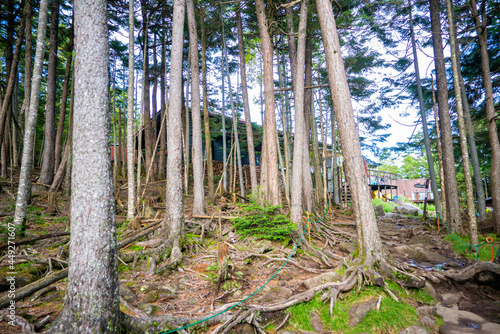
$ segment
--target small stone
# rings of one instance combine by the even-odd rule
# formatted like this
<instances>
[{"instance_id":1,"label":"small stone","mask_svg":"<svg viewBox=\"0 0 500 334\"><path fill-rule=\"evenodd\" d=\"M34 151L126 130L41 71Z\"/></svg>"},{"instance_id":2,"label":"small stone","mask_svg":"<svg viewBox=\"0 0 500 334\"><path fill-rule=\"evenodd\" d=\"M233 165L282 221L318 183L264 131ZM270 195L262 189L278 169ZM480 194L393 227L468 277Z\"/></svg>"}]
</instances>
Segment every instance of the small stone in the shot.
<instances>
[{"instance_id":1,"label":"small stone","mask_svg":"<svg viewBox=\"0 0 500 334\"><path fill-rule=\"evenodd\" d=\"M421 325L429 328L434 330L437 329L437 324L433 319L428 316L425 316L421 318L419 322Z\"/></svg>"},{"instance_id":2,"label":"small stone","mask_svg":"<svg viewBox=\"0 0 500 334\"><path fill-rule=\"evenodd\" d=\"M417 325L412 325L414 326L409 327L404 330L399 332L399 334L429 334L429 331L428 331L422 327Z\"/></svg>"},{"instance_id":3,"label":"small stone","mask_svg":"<svg viewBox=\"0 0 500 334\"><path fill-rule=\"evenodd\" d=\"M140 309L146 313L146 314L150 315L154 315L156 309L153 305L147 304L141 304L139 305L139 309Z\"/></svg>"},{"instance_id":4,"label":"small stone","mask_svg":"<svg viewBox=\"0 0 500 334\"><path fill-rule=\"evenodd\" d=\"M137 300L138 299L136 294L123 282L119 282L119 293L120 295L126 302L131 303L135 303Z\"/></svg>"},{"instance_id":5,"label":"small stone","mask_svg":"<svg viewBox=\"0 0 500 334\"><path fill-rule=\"evenodd\" d=\"M438 298L437 293L433 286L432 285L429 281L426 281L424 288L423 288L426 293L430 295L437 300Z\"/></svg>"},{"instance_id":6,"label":"small stone","mask_svg":"<svg viewBox=\"0 0 500 334\"><path fill-rule=\"evenodd\" d=\"M375 206L374 209L376 215L379 216L385 216L385 212L382 204Z\"/></svg>"},{"instance_id":7,"label":"small stone","mask_svg":"<svg viewBox=\"0 0 500 334\"><path fill-rule=\"evenodd\" d=\"M177 298L177 296L176 294L168 293L161 293L158 298L159 300L163 300L163 301L175 299Z\"/></svg>"},{"instance_id":8,"label":"small stone","mask_svg":"<svg viewBox=\"0 0 500 334\"><path fill-rule=\"evenodd\" d=\"M463 296L461 293L446 293L441 296L442 301L442 305L445 307L450 307L455 305L460 301Z\"/></svg>"},{"instance_id":9,"label":"small stone","mask_svg":"<svg viewBox=\"0 0 500 334\"><path fill-rule=\"evenodd\" d=\"M317 313L313 312L314 313L310 313L310 321L311 325L316 333L322 333L324 330L324 326L321 320L319 315Z\"/></svg>"},{"instance_id":10,"label":"small stone","mask_svg":"<svg viewBox=\"0 0 500 334\"><path fill-rule=\"evenodd\" d=\"M158 298L158 292L156 291L150 291L149 293L148 291L142 299L142 302L145 303L154 303Z\"/></svg>"},{"instance_id":11,"label":"small stone","mask_svg":"<svg viewBox=\"0 0 500 334\"><path fill-rule=\"evenodd\" d=\"M356 326L359 322L363 320L370 310L375 309L378 303L379 298L373 298L369 300L368 301L355 304L350 308L349 312L350 322L350 326L352 327Z\"/></svg>"},{"instance_id":12,"label":"small stone","mask_svg":"<svg viewBox=\"0 0 500 334\"><path fill-rule=\"evenodd\" d=\"M443 269L447 270L449 269L458 268L459 266L459 264L453 261L451 261L447 263L443 266Z\"/></svg>"}]
</instances>

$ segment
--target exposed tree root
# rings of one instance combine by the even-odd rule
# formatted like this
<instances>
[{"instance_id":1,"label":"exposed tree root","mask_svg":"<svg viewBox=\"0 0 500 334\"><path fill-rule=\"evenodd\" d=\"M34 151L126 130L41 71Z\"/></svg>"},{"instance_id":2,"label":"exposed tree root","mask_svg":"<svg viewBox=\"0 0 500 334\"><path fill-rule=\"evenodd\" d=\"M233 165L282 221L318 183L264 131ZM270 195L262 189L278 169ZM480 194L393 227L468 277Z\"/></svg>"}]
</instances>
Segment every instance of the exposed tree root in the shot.
<instances>
[{"instance_id":1,"label":"exposed tree root","mask_svg":"<svg viewBox=\"0 0 500 334\"><path fill-rule=\"evenodd\" d=\"M490 262L479 262L460 270L448 270L443 273L444 277L450 278L457 282L465 282L474 278L476 274L487 271L492 272L500 276L500 265Z\"/></svg>"}]
</instances>

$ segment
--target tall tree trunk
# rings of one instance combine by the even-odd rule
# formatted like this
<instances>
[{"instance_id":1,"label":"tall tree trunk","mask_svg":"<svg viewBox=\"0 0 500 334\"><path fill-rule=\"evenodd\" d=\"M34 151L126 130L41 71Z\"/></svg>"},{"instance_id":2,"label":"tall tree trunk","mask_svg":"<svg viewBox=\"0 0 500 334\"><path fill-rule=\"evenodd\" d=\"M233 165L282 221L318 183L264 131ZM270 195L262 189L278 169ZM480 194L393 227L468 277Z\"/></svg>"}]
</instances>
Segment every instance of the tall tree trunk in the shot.
<instances>
[{"instance_id":1,"label":"tall tree trunk","mask_svg":"<svg viewBox=\"0 0 500 334\"><path fill-rule=\"evenodd\" d=\"M180 240L183 228L184 212L184 208L182 188L182 136L181 131L182 125L181 121L182 105L182 100L178 98L170 99L170 105L168 115L167 144L168 151L167 162L167 180L166 187L167 209L167 222L170 226L170 232L169 239L173 241L170 263L174 264L179 263L182 259L182 255L180 247ZM185 10L185 0L174 0L173 13L172 40L171 65L171 96L178 97L182 95L182 71L183 33Z\"/></svg>"},{"instance_id":2,"label":"tall tree trunk","mask_svg":"<svg viewBox=\"0 0 500 334\"><path fill-rule=\"evenodd\" d=\"M222 184L222 188L225 193L227 190L227 142L226 135L225 112L225 73L224 66L222 63L221 68L221 76L222 80L221 81L222 105L221 110L222 130L223 152L223 167ZM221 20L223 20L222 13L222 6L221 9Z\"/></svg>"},{"instance_id":3,"label":"tall tree trunk","mask_svg":"<svg viewBox=\"0 0 500 334\"><path fill-rule=\"evenodd\" d=\"M439 0L430 0L430 8L431 24L436 73L438 106L440 120L442 140L443 167L446 186L446 199L448 222L453 233L462 233L463 231L460 215L459 201L458 194L453 147L453 142L448 102L448 96L446 75L442 39L442 33L440 19L440 6Z\"/></svg>"},{"instance_id":4,"label":"tall tree trunk","mask_svg":"<svg viewBox=\"0 0 500 334\"><path fill-rule=\"evenodd\" d=\"M184 110L183 125L183 132L184 138L183 142L184 146L184 189L186 196L188 195L189 185L190 146L190 120L189 113L189 87L190 79L191 57L191 51L189 48L188 53L187 70L186 85L185 106Z\"/></svg>"},{"instance_id":5,"label":"tall tree trunk","mask_svg":"<svg viewBox=\"0 0 500 334\"><path fill-rule=\"evenodd\" d=\"M73 143L72 145L73 131L73 126L74 104L74 84L72 84L71 87L70 108L70 112L68 136L67 147L68 145L68 157L66 165L66 169L63 192L64 196L70 197L71 191L71 182L72 160L72 151ZM72 76L72 82L75 83L75 71L73 71Z\"/></svg>"},{"instance_id":6,"label":"tall tree trunk","mask_svg":"<svg viewBox=\"0 0 500 334\"><path fill-rule=\"evenodd\" d=\"M452 70L456 103L457 117L460 136L460 142L465 183L469 222L471 241L471 245L478 245L478 239L476 219L476 212L474 200L470 163L468 151L467 134L465 127L464 116L460 86L459 73L459 57L457 53L456 40L456 30L453 15L453 6L451 0L446 0L447 13L449 25L450 40L449 38L452 57Z\"/></svg>"},{"instance_id":7,"label":"tall tree trunk","mask_svg":"<svg viewBox=\"0 0 500 334\"><path fill-rule=\"evenodd\" d=\"M162 47L161 56L161 74L160 78L161 104L161 119L163 120L165 117L167 101L166 78L166 29L164 29L161 38ZM159 133L160 137L160 143L159 166L159 179L163 179L165 176L165 161L166 139L166 127ZM163 21L165 20L163 17Z\"/></svg>"},{"instance_id":8,"label":"tall tree trunk","mask_svg":"<svg viewBox=\"0 0 500 334\"><path fill-rule=\"evenodd\" d=\"M24 94L25 94L22 108L20 114L22 115L24 111L25 119L25 124L27 124L29 107L31 90L31 84L32 62L32 21L31 23L32 16L32 12L31 1L26 1L27 10L26 14L24 18L25 22L25 75Z\"/></svg>"},{"instance_id":9,"label":"tall tree trunk","mask_svg":"<svg viewBox=\"0 0 500 334\"><path fill-rule=\"evenodd\" d=\"M492 83L487 45L487 20L485 8L487 6L482 6L481 16L478 12L475 0L471 0L470 4L478 36L478 41L480 48L482 64L483 82L485 93L485 97L484 101L486 108L486 117L492 155L490 177L491 186L490 186L493 205L493 214L495 222L495 231L500 234L500 167L500 146L499 137L497 129L497 123L498 118L495 118L495 109L494 105Z\"/></svg>"},{"instance_id":10,"label":"tall tree trunk","mask_svg":"<svg viewBox=\"0 0 500 334\"><path fill-rule=\"evenodd\" d=\"M335 127L336 121L335 112L333 104L331 108L332 138L332 152L331 175L331 183L333 195L333 199L334 203L340 205L339 189L338 185L337 170L337 140L336 125Z\"/></svg>"},{"instance_id":11,"label":"tall tree trunk","mask_svg":"<svg viewBox=\"0 0 500 334\"><path fill-rule=\"evenodd\" d=\"M56 137L55 144L55 170L57 170L61 159L62 141L65 120L68 91L70 78L72 58L73 40L71 35L67 52L65 72L64 80L63 89L61 100L59 118Z\"/></svg>"},{"instance_id":12,"label":"tall tree trunk","mask_svg":"<svg viewBox=\"0 0 500 334\"><path fill-rule=\"evenodd\" d=\"M200 88L199 71L198 38L193 0L186 0L186 7L188 20L190 41L191 73L192 97L191 101L192 121L193 161L193 189L194 195L193 214L200 215L205 214L204 203L204 188L202 140L201 114L200 109Z\"/></svg>"},{"instance_id":13,"label":"tall tree trunk","mask_svg":"<svg viewBox=\"0 0 500 334\"><path fill-rule=\"evenodd\" d=\"M33 162L33 158L34 142L40 97L40 89L42 76L44 53L44 49L46 37L46 30L48 15L48 0L41 0L39 11L38 29L35 58L31 88L31 93L28 116L28 121L25 126L25 133L23 141L23 149L18 191L16 199L16 205L14 217L14 224L21 226L25 223L26 209L31 197L31 181Z\"/></svg>"},{"instance_id":14,"label":"tall tree trunk","mask_svg":"<svg viewBox=\"0 0 500 334\"><path fill-rule=\"evenodd\" d=\"M374 265L376 261L384 260L382 246L370 194L367 188L367 180L358 136L352 108L351 99L344 67L336 25L331 4L328 0L316 0L317 8L321 29L333 102L337 117L338 128L343 151L344 159L346 163L346 171L352 195L352 206L355 212L358 235L358 242L360 253L364 255L364 264L370 266Z\"/></svg>"},{"instance_id":15,"label":"tall tree trunk","mask_svg":"<svg viewBox=\"0 0 500 334\"><path fill-rule=\"evenodd\" d=\"M311 169L310 154L309 152L310 148L310 140L311 127L310 116L311 102L312 100L310 95L312 91L310 89L306 89L304 93L304 103L303 116L305 120L306 141L304 142L305 147L303 151L304 156L303 171L304 175L303 180L304 186L303 197L304 205L307 211L311 212L313 210L314 202L314 193ZM312 86L312 32L310 29L306 38L305 59L305 86Z\"/></svg>"},{"instance_id":16,"label":"tall tree trunk","mask_svg":"<svg viewBox=\"0 0 500 334\"><path fill-rule=\"evenodd\" d=\"M106 4L106 0L75 1L75 100L73 154L74 161L72 174L73 188L71 199L71 226L70 263L64 307L59 319L48 333L82 333L87 332L116 333L120 331L120 318L116 242L116 227L110 157L110 145L109 140L110 124L108 78L109 53ZM88 94L94 98L89 99Z\"/></svg>"},{"instance_id":17,"label":"tall tree trunk","mask_svg":"<svg viewBox=\"0 0 500 334\"><path fill-rule=\"evenodd\" d=\"M244 187L243 176L239 138L237 126L238 120L233 98L232 86L230 77L228 61L226 45L225 38L224 26L224 22L222 22L222 36L223 46L224 60L226 71L226 75L228 82L230 101L232 113L232 117L233 131L234 141L236 149L235 152L238 168L239 181L240 189L240 195L245 197L245 191ZM235 166L236 168L236 163L233 162Z\"/></svg>"},{"instance_id":18,"label":"tall tree trunk","mask_svg":"<svg viewBox=\"0 0 500 334\"><path fill-rule=\"evenodd\" d=\"M40 177L37 183L46 184L51 184L53 180L55 171L55 137L56 133L55 128L55 108L56 104L57 74L57 70L58 34L59 12L59 0L53 0L51 6L50 33L50 45L48 66L47 79L47 91L45 113L45 127L44 131L45 137L42 165Z\"/></svg>"},{"instance_id":19,"label":"tall tree trunk","mask_svg":"<svg viewBox=\"0 0 500 334\"><path fill-rule=\"evenodd\" d=\"M435 206L437 211L441 213L441 205L440 196L437 184L437 181L432 154L428 129L427 124L425 109L421 84L419 69L419 65L416 46L414 31L413 26L412 11L411 0L409 0L409 8L410 30L412 46L417 87L417 92L418 96L421 115L424 136L424 140L427 160L429 173L431 181L431 186L433 194Z\"/></svg>"},{"instance_id":20,"label":"tall tree trunk","mask_svg":"<svg viewBox=\"0 0 500 334\"><path fill-rule=\"evenodd\" d=\"M158 166L158 158L156 153L158 148L156 145L158 133L157 112L158 112L157 105L157 84L158 80L157 79L158 73L156 47L157 40L156 39L156 33L154 33L153 62L154 71L153 80L152 105L153 108L152 117L151 142L152 146L152 165L151 180L157 180L159 175Z\"/></svg>"},{"instance_id":21,"label":"tall tree trunk","mask_svg":"<svg viewBox=\"0 0 500 334\"><path fill-rule=\"evenodd\" d=\"M135 192L135 180L134 176L135 156L135 145L133 129L134 115L134 0L129 0L129 26L128 71L127 111L127 171L128 189L127 220L133 220L135 213L135 201L136 197Z\"/></svg>"},{"instance_id":22,"label":"tall tree trunk","mask_svg":"<svg viewBox=\"0 0 500 334\"><path fill-rule=\"evenodd\" d=\"M304 184L303 179L306 175L302 173L303 168L305 153L304 155L305 144L308 140L306 130L304 112L304 80L301 79L304 77L307 20L308 6L308 0L306 0L301 5L297 48L295 48L295 41L289 41L289 47L293 44L292 50L297 50L292 61L295 72L292 72L292 80L294 92L295 112L295 126L293 160L291 199L290 218L292 222L296 223L298 227L298 231L302 231L302 216L304 209L302 206L302 201L304 189Z\"/></svg>"},{"instance_id":23,"label":"tall tree trunk","mask_svg":"<svg viewBox=\"0 0 500 334\"><path fill-rule=\"evenodd\" d=\"M250 170L251 190L254 193L257 189L257 181L256 164L253 133L250 115L248 94L247 90L246 69L245 53L244 48L243 36L243 32L240 9L236 11L236 16L238 32L238 42L240 62L241 85L246 128L248 152Z\"/></svg>"},{"instance_id":24,"label":"tall tree trunk","mask_svg":"<svg viewBox=\"0 0 500 334\"><path fill-rule=\"evenodd\" d=\"M153 156L153 145L150 104L150 92L149 69L149 48L148 44L149 14L147 11L147 5L145 0L143 0L142 3L143 27L143 38L144 42L143 59L143 73L142 80L143 78L142 87L143 91L142 100L143 111L144 133L145 159L146 182L148 182L148 174L153 162L152 160ZM150 178L153 182L154 178Z\"/></svg>"},{"instance_id":25,"label":"tall tree trunk","mask_svg":"<svg viewBox=\"0 0 500 334\"><path fill-rule=\"evenodd\" d=\"M265 153L266 163L266 170L262 170L267 176L263 185L266 200L272 205L276 205L281 203L281 196L278 175L277 146L275 139L276 137L276 130L275 103L274 92L272 44L269 32L269 26L266 15L264 1L262 0L255 0L256 8L261 40L264 69L265 105L264 138L266 151Z\"/></svg>"},{"instance_id":26,"label":"tall tree trunk","mask_svg":"<svg viewBox=\"0 0 500 334\"><path fill-rule=\"evenodd\" d=\"M207 159L207 175L208 193L208 197L209 201L213 203L215 199L214 186L214 179L212 159L211 141L210 126L208 108L209 107L208 102L207 74L206 64L207 62L206 51L206 44L205 25L203 13L203 8L200 7L200 12L199 10L200 18L201 35L202 55L202 75L203 97L204 130L205 138L205 152Z\"/></svg>"}]
</instances>

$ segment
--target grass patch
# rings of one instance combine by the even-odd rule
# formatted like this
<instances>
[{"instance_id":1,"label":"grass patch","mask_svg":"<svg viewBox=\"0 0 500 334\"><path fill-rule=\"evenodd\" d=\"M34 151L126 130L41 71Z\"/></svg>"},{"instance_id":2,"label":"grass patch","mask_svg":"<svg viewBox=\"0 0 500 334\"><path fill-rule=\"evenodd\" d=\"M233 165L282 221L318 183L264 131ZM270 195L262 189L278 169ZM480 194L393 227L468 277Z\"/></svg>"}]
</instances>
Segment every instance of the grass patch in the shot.
<instances>
[{"instance_id":1,"label":"grass patch","mask_svg":"<svg viewBox=\"0 0 500 334\"><path fill-rule=\"evenodd\" d=\"M302 303L289 308L291 325L302 330L313 331L310 321L311 313L318 313L326 330L348 334L353 334L366 332L373 333L396 333L405 328L417 323L418 317L415 309L411 306L403 301L397 302L390 298L383 289L374 286L372 287L364 287L359 294L352 292L346 295L343 301L338 300L334 310L333 320L329 316L329 303L324 303L320 301L320 293L308 303ZM380 312L372 310L368 314L363 320L354 327L350 327L349 310L356 303L362 302L378 296L382 296ZM396 289L402 297L407 300L417 296L423 302L431 301L429 296L422 292L412 292L408 296L405 291L394 283L390 283L388 287Z\"/></svg>"},{"instance_id":2,"label":"grass patch","mask_svg":"<svg viewBox=\"0 0 500 334\"><path fill-rule=\"evenodd\" d=\"M428 203L426 207L426 211L434 211L435 213L436 209L435 206L432 204ZM416 206L420 208L420 210L424 211L424 203L415 203Z\"/></svg>"},{"instance_id":3,"label":"grass patch","mask_svg":"<svg viewBox=\"0 0 500 334\"><path fill-rule=\"evenodd\" d=\"M447 234L443 239L443 240L451 242L452 250L456 253L475 260L477 256L480 261L491 261L491 247L489 244L485 244L477 248L477 252L471 251L470 242L470 236L455 236L451 234ZM492 237L494 241L499 239L499 236L497 234L492 233L485 236L479 236L479 244L485 243L487 237Z\"/></svg>"},{"instance_id":4,"label":"grass patch","mask_svg":"<svg viewBox=\"0 0 500 334\"><path fill-rule=\"evenodd\" d=\"M389 201L382 201L384 200L377 198L373 198L372 201L374 207L380 205L380 204L383 206L384 210L384 212L389 213L393 212L393 210L396 206L397 205L393 202Z\"/></svg>"}]
</instances>

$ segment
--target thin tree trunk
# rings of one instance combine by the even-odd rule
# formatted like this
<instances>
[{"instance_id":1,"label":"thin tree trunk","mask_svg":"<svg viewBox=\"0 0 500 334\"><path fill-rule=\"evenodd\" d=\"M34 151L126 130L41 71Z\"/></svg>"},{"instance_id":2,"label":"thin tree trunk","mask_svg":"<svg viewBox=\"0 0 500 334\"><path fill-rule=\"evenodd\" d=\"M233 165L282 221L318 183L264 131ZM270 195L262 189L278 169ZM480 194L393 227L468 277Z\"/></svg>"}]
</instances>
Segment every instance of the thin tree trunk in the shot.
<instances>
[{"instance_id":1,"label":"thin tree trunk","mask_svg":"<svg viewBox=\"0 0 500 334\"><path fill-rule=\"evenodd\" d=\"M460 142L464 172L465 185L466 189L466 196L468 211L470 233L472 245L478 245L478 239L476 217L476 211L474 201L473 188L467 140L467 133L465 127L459 76L459 67L456 43L456 30L453 15L453 6L451 0L446 0L447 13L449 25L450 40L449 38L452 57L452 70L456 103L457 117L460 136Z\"/></svg>"},{"instance_id":2,"label":"thin tree trunk","mask_svg":"<svg viewBox=\"0 0 500 334\"><path fill-rule=\"evenodd\" d=\"M193 0L186 0L186 6L189 29L190 42L191 72L192 97L191 101L192 121L193 161L193 189L194 195L193 214L200 215L205 215L204 202L203 161L202 138L201 116L200 107L200 88L199 71L198 38Z\"/></svg>"},{"instance_id":3,"label":"thin tree trunk","mask_svg":"<svg viewBox=\"0 0 500 334\"><path fill-rule=\"evenodd\" d=\"M207 62L206 51L206 46L205 25L203 13L203 8L200 7L200 12L199 10L200 18L201 35L202 55L202 75L203 97L204 130L205 132L205 151L207 159L207 172L208 194L208 198L211 203L213 203L215 199L214 186L214 179L212 158L210 126L208 108L209 107L208 102L207 74L206 64Z\"/></svg>"},{"instance_id":4,"label":"thin tree trunk","mask_svg":"<svg viewBox=\"0 0 500 334\"><path fill-rule=\"evenodd\" d=\"M158 147L155 145L158 134L157 111L158 113L157 104L157 78L158 72L157 66L156 41L156 33L154 33L153 61L154 73L153 77L152 106L153 107L152 116L151 142L152 146L152 162L153 166L152 167L151 180L154 181L158 179L158 159L156 153Z\"/></svg>"},{"instance_id":5,"label":"thin tree trunk","mask_svg":"<svg viewBox=\"0 0 500 334\"><path fill-rule=\"evenodd\" d=\"M311 94L311 90L305 90L304 95L304 105L303 114L307 141L303 142L305 146L303 150L304 157L303 170L304 176L303 181L304 185L303 196L304 205L307 211L312 212L314 205L314 192L311 169L310 154L309 152L310 148L310 135L311 131L310 112L311 107L310 105L312 100L309 94ZM305 71L305 86L312 86L312 76L307 74L312 72L312 32L310 29L306 38Z\"/></svg>"},{"instance_id":6,"label":"thin tree trunk","mask_svg":"<svg viewBox=\"0 0 500 334\"><path fill-rule=\"evenodd\" d=\"M21 167L14 219L14 223L19 227L25 223L26 211L27 206L30 200L31 188L31 179L33 164L33 156L34 142L40 97L40 89L42 77L42 72L44 53L44 49L46 37L46 30L48 15L48 0L41 0L39 11L38 29L35 58L31 88L31 93L28 116L28 122L26 122Z\"/></svg>"},{"instance_id":7,"label":"thin tree trunk","mask_svg":"<svg viewBox=\"0 0 500 334\"><path fill-rule=\"evenodd\" d=\"M262 170L267 176L263 185L266 200L272 205L280 204L281 200L281 196L279 184L278 172L277 149L275 140L276 136L275 100L274 95L273 64L272 46L267 19L265 12L264 0L257 0L255 2L260 33L261 40L264 69L265 103L264 141L266 141L265 145L266 151L266 170Z\"/></svg>"},{"instance_id":8,"label":"thin tree trunk","mask_svg":"<svg viewBox=\"0 0 500 334\"><path fill-rule=\"evenodd\" d=\"M62 139L65 121L67 98L71 71L73 40L70 36L70 42L68 48L68 53L66 59L66 63L64 81L61 102L57 132L55 142L55 170L57 170L61 159L62 143Z\"/></svg>"},{"instance_id":9,"label":"thin tree trunk","mask_svg":"<svg viewBox=\"0 0 500 334\"><path fill-rule=\"evenodd\" d=\"M20 114L22 115L24 111L25 119L25 124L27 124L29 108L31 91L32 52L32 21L31 23L32 16L32 12L31 1L26 1L27 12L24 18L26 30L25 31L25 77L24 94L25 94L22 108Z\"/></svg>"},{"instance_id":10,"label":"thin tree trunk","mask_svg":"<svg viewBox=\"0 0 500 334\"><path fill-rule=\"evenodd\" d=\"M340 137L342 146L347 175L352 195L352 206L355 212L358 235L358 246L364 257L364 265L373 266L377 261L384 260L381 242L370 194L367 188L367 182L360 145L359 138L357 134L348 85L341 53L340 45L331 3L327 0L316 0L317 8L322 33L330 85L334 107L336 111Z\"/></svg>"},{"instance_id":11,"label":"thin tree trunk","mask_svg":"<svg viewBox=\"0 0 500 334\"><path fill-rule=\"evenodd\" d=\"M182 106L182 102L180 98L175 98L170 101L168 116L167 143L168 150L167 163L167 171L166 196L169 200L167 202L167 222L170 226L170 232L169 239L173 241L170 263L175 264L180 262L182 258L180 246L180 240L183 228L184 214L184 208L182 188L182 136L181 131L182 125L181 120ZM182 71L183 33L185 10L185 0L174 0L173 11L172 45L171 60L171 96L178 97L182 95Z\"/></svg>"},{"instance_id":12,"label":"thin tree trunk","mask_svg":"<svg viewBox=\"0 0 500 334\"><path fill-rule=\"evenodd\" d=\"M243 175L241 159L241 155L237 125L238 121L233 98L232 86L230 77L228 61L225 39L224 26L224 22L222 22L222 32L223 50L225 61L226 75L228 82L229 91L232 114L233 132L235 143L236 148L235 153L238 166L238 170L240 190L240 195L245 197L245 191L243 179Z\"/></svg>"},{"instance_id":13,"label":"thin tree trunk","mask_svg":"<svg viewBox=\"0 0 500 334\"><path fill-rule=\"evenodd\" d=\"M71 182L72 160L72 149L73 145L72 141L73 135L73 126L74 104L74 84L71 85L70 109L70 114L68 132L68 138L67 142L68 150L68 159L66 165L66 170L64 184L64 192L63 190L64 196L70 197L71 192ZM75 83L75 71L73 71L72 78L72 82Z\"/></svg>"},{"instance_id":14,"label":"thin tree trunk","mask_svg":"<svg viewBox=\"0 0 500 334\"><path fill-rule=\"evenodd\" d=\"M340 205L340 201L338 184L337 169L337 137L335 124L336 124L335 112L332 104L331 111L332 135L332 152L331 175L331 180L333 195L334 204L335 203Z\"/></svg>"},{"instance_id":15,"label":"thin tree trunk","mask_svg":"<svg viewBox=\"0 0 500 334\"><path fill-rule=\"evenodd\" d=\"M189 87L190 79L191 57L191 51L189 48L188 54L186 86L186 90L185 101L183 129L184 129L183 133L184 137L183 144L184 142L184 189L186 196L188 195L189 185L189 176L190 154L190 133L189 118L190 120L189 113Z\"/></svg>"},{"instance_id":16,"label":"thin tree trunk","mask_svg":"<svg viewBox=\"0 0 500 334\"><path fill-rule=\"evenodd\" d=\"M434 202L437 212L441 212L441 201L439 192L437 184L437 181L432 154L428 129L427 124L425 109L421 84L419 69L419 64L418 59L414 32L413 25L411 0L409 0L409 8L410 30L414 62L415 75L416 75L417 90L421 115L423 130L425 147L428 166L429 174L430 175L432 192L433 192Z\"/></svg>"},{"instance_id":17,"label":"thin tree trunk","mask_svg":"<svg viewBox=\"0 0 500 334\"><path fill-rule=\"evenodd\" d=\"M436 143L438 155L439 171L441 191L442 217L443 221L447 221L446 188L445 184L444 175L442 149L442 145L440 128L437 108L436 104L436 100L434 86L434 82L431 75L432 94L434 114L436 131L436 135L437 143Z\"/></svg>"},{"instance_id":18,"label":"thin tree trunk","mask_svg":"<svg viewBox=\"0 0 500 334\"><path fill-rule=\"evenodd\" d=\"M57 63L58 59L57 55L58 49L58 34L59 12L59 0L53 0L51 6L50 33L50 45L48 66L47 79L47 91L45 113L45 125L44 134L45 134L43 155L41 172L38 183L45 184L51 184L54 178L55 166L55 138L56 134L55 127L55 108L56 104L57 74Z\"/></svg>"},{"instance_id":19,"label":"thin tree trunk","mask_svg":"<svg viewBox=\"0 0 500 334\"><path fill-rule=\"evenodd\" d=\"M162 57L161 64L161 80L160 84L161 98L161 119L165 119L167 94L166 87L166 29L164 29L161 38L162 47L161 56ZM165 176L165 161L166 139L166 126L160 134L160 143L159 166L159 179L163 179Z\"/></svg>"},{"instance_id":20,"label":"thin tree trunk","mask_svg":"<svg viewBox=\"0 0 500 334\"><path fill-rule=\"evenodd\" d=\"M483 82L485 93L486 118L492 155L490 177L490 190L493 203L493 213L495 224L495 231L500 234L500 167L500 143L497 128L497 122L498 118L495 118L495 109L494 105L492 83L487 44L487 20L485 6L482 7L481 20L477 9L476 0L471 0L470 3L474 21L476 26L481 55L483 78Z\"/></svg>"},{"instance_id":21,"label":"thin tree trunk","mask_svg":"<svg viewBox=\"0 0 500 334\"><path fill-rule=\"evenodd\" d=\"M221 66L221 76L222 80L221 81L222 105L221 109L222 127L223 152L223 173L222 178L223 182L222 183L223 187L222 188L225 193L227 190L227 169L226 165L227 159L227 140L226 135L225 112L225 72L223 63ZM221 20L223 20L222 13L221 11ZM222 7L221 10L222 12Z\"/></svg>"},{"instance_id":22,"label":"thin tree trunk","mask_svg":"<svg viewBox=\"0 0 500 334\"><path fill-rule=\"evenodd\" d=\"M142 97L143 113L144 135L145 157L145 172L147 173L152 162L153 150L152 127L151 123L150 100L149 64L149 52L148 39L149 19L145 1L143 0L142 7L142 13L144 22L143 25L144 42L143 59L143 70L142 85L143 93ZM152 177L151 181L155 181Z\"/></svg>"},{"instance_id":23,"label":"thin tree trunk","mask_svg":"<svg viewBox=\"0 0 500 334\"><path fill-rule=\"evenodd\" d=\"M241 83L243 103L244 110L247 139L248 152L250 171L251 191L254 192L257 190L257 181L256 164L254 144L253 133L251 122L248 94L247 90L246 67L245 55L243 37L243 32L240 9L236 11L236 16L238 32L238 42L240 62L240 67Z\"/></svg>"},{"instance_id":24,"label":"thin tree trunk","mask_svg":"<svg viewBox=\"0 0 500 334\"><path fill-rule=\"evenodd\" d=\"M128 190L127 220L133 220L135 213L135 180L134 176L135 156L135 144L133 130L134 108L134 0L129 0L129 27L128 70L127 113L127 168Z\"/></svg>"},{"instance_id":25,"label":"thin tree trunk","mask_svg":"<svg viewBox=\"0 0 500 334\"><path fill-rule=\"evenodd\" d=\"M71 226L70 263L64 307L57 322L50 328L49 333L115 333L119 332L120 320L117 257L116 227L112 180L110 165L110 151L109 136L110 126L108 72L109 54L106 4L106 0L75 1L75 68L76 74L73 155L74 161L72 178L74 183L71 199Z\"/></svg>"},{"instance_id":26,"label":"thin tree trunk","mask_svg":"<svg viewBox=\"0 0 500 334\"><path fill-rule=\"evenodd\" d=\"M292 72L292 81L294 90L295 114L295 126L293 160L293 171L291 197L290 220L298 225L298 231L302 230L302 215L304 211L302 204L304 186L303 178L306 176L302 173L305 155L303 151L306 146L307 138L304 114L304 82L302 79L304 76L307 19L308 7L308 0L305 0L301 5L297 48L295 48L295 41L289 40L289 48L293 43L292 50L297 51L291 59L292 67L296 70Z\"/></svg>"},{"instance_id":27,"label":"thin tree trunk","mask_svg":"<svg viewBox=\"0 0 500 334\"><path fill-rule=\"evenodd\" d=\"M434 53L434 60L436 71L438 105L441 127L443 163L444 176L446 185L446 199L448 222L452 232L459 233L463 232L460 214L459 202L455 166L450 116L449 112L447 82L442 40L442 33L440 19L440 11L439 0L430 0L430 10L432 34Z\"/></svg>"}]
</instances>

